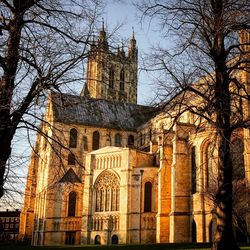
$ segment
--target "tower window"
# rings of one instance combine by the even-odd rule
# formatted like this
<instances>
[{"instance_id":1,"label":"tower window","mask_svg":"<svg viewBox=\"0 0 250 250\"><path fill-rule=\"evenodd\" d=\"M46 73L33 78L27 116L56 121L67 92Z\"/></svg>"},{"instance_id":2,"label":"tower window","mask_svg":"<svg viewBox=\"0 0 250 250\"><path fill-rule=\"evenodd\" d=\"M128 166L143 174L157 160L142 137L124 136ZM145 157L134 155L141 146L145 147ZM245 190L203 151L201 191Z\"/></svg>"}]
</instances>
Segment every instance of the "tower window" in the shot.
<instances>
[{"instance_id":1,"label":"tower window","mask_svg":"<svg viewBox=\"0 0 250 250\"><path fill-rule=\"evenodd\" d=\"M93 140L92 149L95 150L99 149L100 145L100 135L98 131L94 131L96 132L93 132Z\"/></svg>"},{"instance_id":2,"label":"tower window","mask_svg":"<svg viewBox=\"0 0 250 250\"><path fill-rule=\"evenodd\" d=\"M197 180L196 173L196 156L195 147L192 147L191 158L191 164L192 174L191 172L192 178L192 194L196 193L196 180L197 182L196 178Z\"/></svg>"},{"instance_id":3,"label":"tower window","mask_svg":"<svg viewBox=\"0 0 250 250\"><path fill-rule=\"evenodd\" d=\"M112 88L113 90L114 86L114 71L112 66L109 70L109 88Z\"/></svg>"},{"instance_id":4,"label":"tower window","mask_svg":"<svg viewBox=\"0 0 250 250\"><path fill-rule=\"evenodd\" d=\"M115 146L121 146L121 140L122 138L120 134L118 132L115 136Z\"/></svg>"},{"instance_id":5,"label":"tower window","mask_svg":"<svg viewBox=\"0 0 250 250\"><path fill-rule=\"evenodd\" d=\"M69 146L71 148L76 148L77 146L77 130L74 128L73 127L70 131L70 135Z\"/></svg>"},{"instance_id":6,"label":"tower window","mask_svg":"<svg viewBox=\"0 0 250 250\"><path fill-rule=\"evenodd\" d=\"M124 74L124 70L122 67L120 74L120 90L123 91L124 91L124 82L125 78Z\"/></svg>"},{"instance_id":7,"label":"tower window","mask_svg":"<svg viewBox=\"0 0 250 250\"><path fill-rule=\"evenodd\" d=\"M152 210L152 186L151 182L146 182L144 186L144 212L151 212Z\"/></svg>"},{"instance_id":8,"label":"tower window","mask_svg":"<svg viewBox=\"0 0 250 250\"><path fill-rule=\"evenodd\" d=\"M76 210L76 198L77 196L75 191L73 191L69 193L68 208L68 216L75 216Z\"/></svg>"}]
</instances>

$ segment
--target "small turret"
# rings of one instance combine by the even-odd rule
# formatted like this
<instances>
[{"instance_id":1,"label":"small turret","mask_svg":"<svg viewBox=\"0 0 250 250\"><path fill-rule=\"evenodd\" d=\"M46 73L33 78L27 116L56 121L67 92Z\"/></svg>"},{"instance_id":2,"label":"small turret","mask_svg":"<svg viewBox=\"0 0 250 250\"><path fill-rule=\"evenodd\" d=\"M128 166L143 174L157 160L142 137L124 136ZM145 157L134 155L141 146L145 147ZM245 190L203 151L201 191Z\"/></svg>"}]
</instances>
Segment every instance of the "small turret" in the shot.
<instances>
[{"instance_id":1,"label":"small turret","mask_svg":"<svg viewBox=\"0 0 250 250\"><path fill-rule=\"evenodd\" d=\"M130 44L128 53L129 57L135 57L137 56L137 52L136 41L134 35L134 30L133 28L132 37L130 40Z\"/></svg>"},{"instance_id":2,"label":"small turret","mask_svg":"<svg viewBox=\"0 0 250 250\"><path fill-rule=\"evenodd\" d=\"M103 48L104 49L108 49L108 44L107 40L106 33L104 26L104 21L102 21L102 27L99 33L98 43L99 47Z\"/></svg>"}]
</instances>

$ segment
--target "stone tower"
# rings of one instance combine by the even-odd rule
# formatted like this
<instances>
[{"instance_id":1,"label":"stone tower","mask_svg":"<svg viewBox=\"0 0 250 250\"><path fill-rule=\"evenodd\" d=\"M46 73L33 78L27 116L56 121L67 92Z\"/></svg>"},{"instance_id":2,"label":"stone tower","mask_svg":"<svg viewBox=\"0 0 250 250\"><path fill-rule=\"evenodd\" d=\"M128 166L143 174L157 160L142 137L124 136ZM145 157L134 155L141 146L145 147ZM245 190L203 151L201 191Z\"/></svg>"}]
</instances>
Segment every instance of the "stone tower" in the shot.
<instances>
[{"instance_id":1,"label":"stone tower","mask_svg":"<svg viewBox=\"0 0 250 250\"><path fill-rule=\"evenodd\" d=\"M116 51L111 50L107 40L106 32L103 24L101 31L100 29L98 40L92 44L88 60L87 71L87 80L83 91L82 92L83 95L88 95L93 98L113 100L118 101L122 101L130 103L137 103L137 76L138 54L138 50L136 46L136 41L134 37L134 31L132 34L127 55L126 54L123 47L116 49Z\"/></svg>"}]
</instances>

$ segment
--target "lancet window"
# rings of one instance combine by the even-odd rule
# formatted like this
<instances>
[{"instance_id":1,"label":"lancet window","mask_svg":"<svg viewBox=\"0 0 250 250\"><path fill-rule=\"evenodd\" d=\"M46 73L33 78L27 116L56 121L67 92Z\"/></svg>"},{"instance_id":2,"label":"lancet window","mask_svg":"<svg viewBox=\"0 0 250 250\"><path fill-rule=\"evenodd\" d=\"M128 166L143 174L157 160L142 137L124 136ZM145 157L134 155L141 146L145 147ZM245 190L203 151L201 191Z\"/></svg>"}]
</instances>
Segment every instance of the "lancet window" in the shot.
<instances>
[{"instance_id":1,"label":"lancet window","mask_svg":"<svg viewBox=\"0 0 250 250\"><path fill-rule=\"evenodd\" d=\"M192 174L191 172L192 178L192 194L196 193L196 183L197 179L196 168L196 152L195 147L192 147L191 156L191 164Z\"/></svg>"},{"instance_id":2,"label":"lancet window","mask_svg":"<svg viewBox=\"0 0 250 250\"><path fill-rule=\"evenodd\" d=\"M73 191L69 193L68 208L68 216L75 216L76 210L76 201L77 195L75 191Z\"/></svg>"},{"instance_id":3,"label":"lancet window","mask_svg":"<svg viewBox=\"0 0 250 250\"><path fill-rule=\"evenodd\" d=\"M213 161L214 149L214 145L211 143L210 142L207 146L206 151L206 156L205 154L206 160L206 186L207 188L211 187L216 177L214 176Z\"/></svg>"},{"instance_id":4,"label":"lancet window","mask_svg":"<svg viewBox=\"0 0 250 250\"><path fill-rule=\"evenodd\" d=\"M113 90L114 86L114 71L113 67L110 67L109 72L109 88L112 88Z\"/></svg>"},{"instance_id":5,"label":"lancet window","mask_svg":"<svg viewBox=\"0 0 250 250\"><path fill-rule=\"evenodd\" d=\"M118 177L113 173L109 171L104 171L98 178L95 184L95 210L96 212L115 211L119 211L120 191L120 185Z\"/></svg>"},{"instance_id":6,"label":"lancet window","mask_svg":"<svg viewBox=\"0 0 250 250\"><path fill-rule=\"evenodd\" d=\"M83 136L83 149L84 151L88 151L88 143L87 136Z\"/></svg>"},{"instance_id":7,"label":"lancet window","mask_svg":"<svg viewBox=\"0 0 250 250\"><path fill-rule=\"evenodd\" d=\"M93 142L92 149L95 150L99 149L100 145L100 135L98 131L94 131L96 132L93 132Z\"/></svg>"},{"instance_id":8,"label":"lancet window","mask_svg":"<svg viewBox=\"0 0 250 250\"><path fill-rule=\"evenodd\" d=\"M77 146L77 130L74 128L73 127L70 131L70 135L69 146L71 148L76 148Z\"/></svg>"},{"instance_id":9,"label":"lancet window","mask_svg":"<svg viewBox=\"0 0 250 250\"><path fill-rule=\"evenodd\" d=\"M122 68L120 72L120 90L123 91L124 91L124 77L125 79L124 74L124 69Z\"/></svg>"},{"instance_id":10,"label":"lancet window","mask_svg":"<svg viewBox=\"0 0 250 250\"><path fill-rule=\"evenodd\" d=\"M144 186L144 212L151 212L152 210L152 183L150 182L146 182Z\"/></svg>"},{"instance_id":11,"label":"lancet window","mask_svg":"<svg viewBox=\"0 0 250 250\"><path fill-rule=\"evenodd\" d=\"M115 136L115 146L121 146L121 141L122 139L121 134L117 133Z\"/></svg>"}]
</instances>

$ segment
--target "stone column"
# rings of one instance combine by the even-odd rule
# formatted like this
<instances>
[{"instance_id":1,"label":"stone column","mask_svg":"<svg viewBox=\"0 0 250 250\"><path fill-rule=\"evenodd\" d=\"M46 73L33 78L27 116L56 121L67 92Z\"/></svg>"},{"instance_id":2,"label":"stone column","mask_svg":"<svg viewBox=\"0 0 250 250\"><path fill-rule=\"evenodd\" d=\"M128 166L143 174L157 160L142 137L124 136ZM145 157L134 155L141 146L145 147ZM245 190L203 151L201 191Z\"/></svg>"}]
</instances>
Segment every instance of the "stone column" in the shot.
<instances>
[{"instance_id":1,"label":"stone column","mask_svg":"<svg viewBox=\"0 0 250 250\"><path fill-rule=\"evenodd\" d=\"M165 145L160 147L160 168L158 174L158 205L157 222L156 231L157 229L156 236L156 242L159 243L164 243L169 242L169 228L170 230L169 214L171 211L171 173L172 157L172 153L173 149L171 144L167 144Z\"/></svg>"},{"instance_id":2,"label":"stone column","mask_svg":"<svg viewBox=\"0 0 250 250\"><path fill-rule=\"evenodd\" d=\"M93 163L94 159L91 159L95 157L96 156L88 154L86 158L86 165L85 176L83 192L83 197L82 202L83 200L82 209L82 217L81 238L81 244L85 245L87 244L91 244L90 239L90 235L92 228L91 229L92 223L92 213L93 215L92 208L93 188L93 178L91 166Z\"/></svg>"},{"instance_id":3,"label":"stone column","mask_svg":"<svg viewBox=\"0 0 250 250\"><path fill-rule=\"evenodd\" d=\"M189 161L187 144L185 137L185 133L188 133L184 130L180 131L176 124L175 129L176 134L173 140L173 163L171 169L171 202L170 225L170 242L177 242L175 243L184 242L191 242L191 237L190 202L191 178L190 161Z\"/></svg>"}]
</instances>

